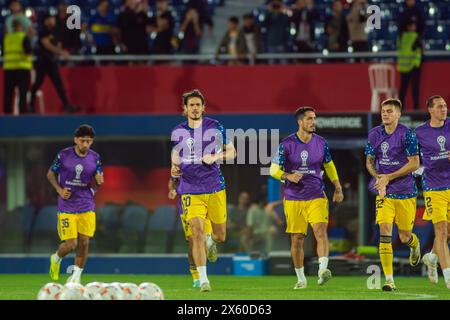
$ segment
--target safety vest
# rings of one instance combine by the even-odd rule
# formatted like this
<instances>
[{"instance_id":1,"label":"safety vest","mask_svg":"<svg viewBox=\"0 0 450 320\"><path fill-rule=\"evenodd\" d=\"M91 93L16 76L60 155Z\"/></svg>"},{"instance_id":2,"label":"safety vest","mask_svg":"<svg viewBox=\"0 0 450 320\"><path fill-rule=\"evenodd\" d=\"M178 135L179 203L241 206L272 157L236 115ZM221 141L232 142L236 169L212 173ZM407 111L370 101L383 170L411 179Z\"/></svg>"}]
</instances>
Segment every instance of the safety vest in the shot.
<instances>
[{"instance_id":1,"label":"safety vest","mask_svg":"<svg viewBox=\"0 0 450 320\"><path fill-rule=\"evenodd\" d=\"M3 70L32 70L32 54L26 54L23 47L23 42L26 36L25 32L13 32L5 35L4 40Z\"/></svg>"},{"instance_id":2,"label":"safety vest","mask_svg":"<svg viewBox=\"0 0 450 320\"><path fill-rule=\"evenodd\" d=\"M422 57L420 48L413 49L412 47L418 36L417 32L403 32L398 42L398 47L397 51L398 55L397 68L400 73L407 73L411 71L415 67L419 67L421 63L421 57Z\"/></svg>"}]
</instances>

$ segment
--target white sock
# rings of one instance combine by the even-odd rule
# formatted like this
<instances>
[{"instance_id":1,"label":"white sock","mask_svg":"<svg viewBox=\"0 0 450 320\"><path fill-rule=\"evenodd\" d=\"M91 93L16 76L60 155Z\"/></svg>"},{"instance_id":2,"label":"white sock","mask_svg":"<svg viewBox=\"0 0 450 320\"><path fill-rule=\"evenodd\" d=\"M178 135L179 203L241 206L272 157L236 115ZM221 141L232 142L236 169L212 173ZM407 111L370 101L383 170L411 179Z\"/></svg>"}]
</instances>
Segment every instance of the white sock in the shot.
<instances>
[{"instance_id":1,"label":"white sock","mask_svg":"<svg viewBox=\"0 0 450 320\"><path fill-rule=\"evenodd\" d=\"M319 271L326 269L328 266L328 257L321 257L318 259L319 263Z\"/></svg>"},{"instance_id":2,"label":"white sock","mask_svg":"<svg viewBox=\"0 0 450 320\"><path fill-rule=\"evenodd\" d=\"M83 271L83 269L78 267L78 266L75 265L74 268L72 276L72 279L80 279L81 275L81 274Z\"/></svg>"},{"instance_id":3,"label":"white sock","mask_svg":"<svg viewBox=\"0 0 450 320\"><path fill-rule=\"evenodd\" d=\"M295 270L298 280L298 282L302 282L306 283L306 279L304 273L304 267L300 267L302 268L295 268Z\"/></svg>"},{"instance_id":4,"label":"white sock","mask_svg":"<svg viewBox=\"0 0 450 320\"><path fill-rule=\"evenodd\" d=\"M53 260L56 264L57 263L63 259L59 257L57 253L56 252L53 256Z\"/></svg>"},{"instance_id":5,"label":"white sock","mask_svg":"<svg viewBox=\"0 0 450 320\"><path fill-rule=\"evenodd\" d=\"M442 270L444 277L445 281L447 284L450 280L450 268L445 268L447 269L443 269L443 272Z\"/></svg>"},{"instance_id":6,"label":"white sock","mask_svg":"<svg viewBox=\"0 0 450 320\"><path fill-rule=\"evenodd\" d=\"M430 250L429 256L430 260L433 264L437 264L438 262L438 256L434 253L431 251Z\"/></svg>"},{"instance_id":7,"label":"white sock","mask_svg":"<svg viewBox=\"0 0 450 320\"><path fill-rule=\"evenodd\" d=\"M386 281L390 281L394 282L394 280L393 275L385 275L385 277Z\"/></svg>"},{"instance_id":8,"label":"white sock","mask_svg":"<svg viewBox=\"0 0 450 320\"><path fill-rule=\"evenodd\" d=\"M199 274L200 278L200 282L201 284L205 283L209 283L208 276L207 278L206 266L197 266L197 270Z\"/></svg>"},{"instance_id":9,"label":"white sock","mask_svg":"<svg viewBox=\"0 0 450 320\"><path fill-rule=\"evenodd\" d=\"M208 250L209 250L214 243L215 243L211 236L211 234L206 234L205 239L206 237L206 243Z\"/></svg>"}]
</instances>

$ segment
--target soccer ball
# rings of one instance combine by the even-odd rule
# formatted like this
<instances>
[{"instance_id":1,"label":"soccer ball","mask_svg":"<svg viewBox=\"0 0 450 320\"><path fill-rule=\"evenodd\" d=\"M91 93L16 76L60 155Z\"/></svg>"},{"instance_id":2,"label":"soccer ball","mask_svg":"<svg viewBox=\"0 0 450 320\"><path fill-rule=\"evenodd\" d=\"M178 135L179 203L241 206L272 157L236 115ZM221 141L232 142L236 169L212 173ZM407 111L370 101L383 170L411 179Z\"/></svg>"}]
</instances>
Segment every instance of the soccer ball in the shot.
<instances>
[{"instance_id":1,"label":"soccer ball","mask_svg":"<svg viewBox=\"0 0 450 320\"><path fill-rule=\"evenodd\" d=\"M63 288L61 293L60 300L89 300L89 296L85 289L81 284L73 283L67 283Z\"/></svg>"},{"instance_id":2,"label":"soccer ball","mask_svg":"<svg viewBox=\"0 0 450 320\"><path fill-rule=\"evenodd\" d=\"M104 285L100 292L95 295L94 298L96 300L122 300L123 296L122 289L116 285L108 284L104 284Z\"/></svg>"},{"instance_id":3,"label":"soccer ball","mask_svg":"<svg viewBox=\"0 0 450 320\"><path fill-rule=\"evenodd\" d=\"M140 300L140 292L139 288L136 284L130 283L124 283L120 285L123 293L123 300Z\"/></svg>"},{"instance_id":4,"label":"soccer ball","mask_svg":"<svg viewBox=\"0 0 450 320\"><path fill-rule=\"evenodd\" d=\"M37 300L59 300L63 286L57 283L48 283L42 287L39 292L37 296Z\"/></svg>"},{"instance_id":5,"label":"soccer ball","mask_svg":"<svg viewBox=\"0 0 450 320\"><path fill-rule=\"evenodd\" d=\"M100 282L92 282L85 285L85 289L87 294L88 295L90 300L101 300L99 296L104 288L104 283Z\"/></svg>"},{"instance_id":6,"label":"soccer ball","mask_svg":"<svg viewBox=\"0 0 450 320\"><path fill-rule=\"evenodd\" d=\"M139 289L141 300L164 300L164 296L163 292L159 286L153 283L147 282L145 282L140 284Z\"/></svg>"}]
</instances>

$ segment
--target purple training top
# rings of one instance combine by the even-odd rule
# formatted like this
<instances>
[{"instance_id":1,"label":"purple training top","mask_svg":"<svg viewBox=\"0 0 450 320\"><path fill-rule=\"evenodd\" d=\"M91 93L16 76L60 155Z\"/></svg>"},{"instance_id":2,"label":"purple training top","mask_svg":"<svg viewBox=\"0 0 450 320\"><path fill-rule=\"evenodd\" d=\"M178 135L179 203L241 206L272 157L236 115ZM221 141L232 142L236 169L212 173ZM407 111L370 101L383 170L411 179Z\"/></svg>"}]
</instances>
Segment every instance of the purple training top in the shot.
<instances>
[{"instance_id":1,"label":"purple training top","mask_svg":"<svg viewBox=\"0 0 450 320\"><path fill-rule=\"evenodd\" d=\"M67 200L62 199L58 194L58 212L71 213L81 213L89 211L95 211L94 195L95 191L91 189L91 182L97 172L103 173L99 154L90 149L85 157L81 157L75 153L75 147L69 147L59 152L52 164L50 168L58 177L58 182L62 188L69 188L71 192L71 197Z\"/></svg>"},{"instance_id":2,"label":"purple training top","mask_svg":"<svg viewBox=\"0 0 450 320\"><path fill-rule=\"evenodd\" d=\"M428 121L415 129L419 145L422 161L424 168L424 172L422 176L422 186L424 191L437 190L445 190L450 189L450 163L448 151L450 150L450 123L449 119L446 119L443 126L437 128L431 127L429 121Z\"/></svg>"},{"instance_id":3,"label":"purple training top","mask_svg":"<svg viewBox=\"0 0 450 320\"><path fill-rule=\"evenodd\" d=\"M202 162L203 155L210 154L215 154L221 152L224 146L228 143L224 127L218 121L205 117L202 120L202 125L198 128L194 129L189 127L187 120L174 128L171 135L171 139L173 144L173 148L178 154L181 161L180 165L181 173L180 182L177 190L179 194L207 194L216 192L225 189L225 181L220 169L220 165L216 163L209 165Z\"/></svg>"},{"instance_id":4,"label":"purple training top","mask_svg":"<svg viewBox=\"0 0 450 320\"><path fill-rule=\"evenodd\" d=\"M328 145L325 139L319 135L313 134L311 140L307 143L302 142L299 138L295 133L282 140L277 153L271 163L279 165L285 173L292 173L296 172L304 174L301 180L297 183L293 183L289 181L285 181L284 192L284 196L286 200L311 200L325 197L321 169L323 163L329 163L332 159Z\"/></svg>"},{"instance_id":5,"label":"purple training top","mask_svg":"<svg viewBox=\"0 0 450 320\"><path fill-rule=\"evenodd\" d=\"M381 174L387 174L392 173L403 167L408 161L408 157L418 155L418 146L416 137L414 131L399 123L396 129L392 134L387 134L383 125L377 126L369 131L368 140L365 150L365 154L375 157L375 163L377 171ZM417 196L417 188L412 173L391 181L388 185L386 192L386 197L403 199ZM376 179L372 177L369 186L369 190L376 194L378 193L374 186Z\"/></svg>"}]
</instances>

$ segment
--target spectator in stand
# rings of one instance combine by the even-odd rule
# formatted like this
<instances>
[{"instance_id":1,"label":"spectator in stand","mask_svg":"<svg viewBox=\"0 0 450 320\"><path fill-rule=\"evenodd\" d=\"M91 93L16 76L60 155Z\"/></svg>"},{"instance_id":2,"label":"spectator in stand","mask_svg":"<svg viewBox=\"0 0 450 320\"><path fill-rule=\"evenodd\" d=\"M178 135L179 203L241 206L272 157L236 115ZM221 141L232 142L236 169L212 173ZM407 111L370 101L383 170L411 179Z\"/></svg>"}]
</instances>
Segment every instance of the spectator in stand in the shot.
<instances>
[{"instance_id":1,"label":"spectator in stand","mask_svg":"<svg viewBox=\"0 0 450 320\"><path fill-rule=\"evenodd\" d=\"M156 18L158 17L162 17L166 19L169 23L169 28L172 36L174 31L175 25L175 21L172 13L169 7L168 1L166 0L156 0L156 12L155 17L151 20L151 24L156 30L157 28L157 23Z\"/></svg>"},{"instance_id":2,"label":"spectator in stand","mask_svg":"<svg viewBox=\"0 0 450 320\"><path fill-rule=\"evenodd\" d=\"M181 53L188 54L198 54L200 51L200 46L201 38L203 33L204 25L208 25L211 32L213 27L213 23L211 18L209 15L206 0L190 0L186 6L186 10L183 16L182 23L180 27L181 44L180 49Z\"/></svg>"},{"instance_id":3,"label":"spectator in stand","mask_svg":"<svg viewBox=\"0 0 450 320\"><path fill-rule=\"evenodd\" d=\"M255 23L253 14L250 13L243 16L243 24L242 31L244 35L246 45L247 53L255 57L257 54L262 52L262 48L261 33L259 27Z\"/></svg>"},{"instance_id":4,"label":"spectator in stand","mask_svg":"<svg viewBox=\"0 0 450 320\"><path fill-rule=\"evenodd\" d=\"M339 0L335 0L333 3L332 15L327 18L325 29L325 32L327 36L327 49L332 52L338 52L347 51L348 35L348 29L346 19L343 10L342 2Z\"/></svg>"},{"instance_id":5,"label":"spectator in stand","mask_svg":"<svg viewBox=\"0 0 450 320\"><path fill-rule=\"evenodd\" d=\"M93 38L93 41L96 47L96 54L103 55L109 55L115 53L115 46L117 42L117 37L116 18L114 14L109 11L109 4L108 0L99 0L97 6L97 10L96 14L89 19L89 28Z\"/></svg>"},{"instance_id":6,"label":"spectator in stand","mask_svg":"<svg viewBox=\"0 0 450 320\"><path fill-rule=\"evenodd\" d=\"M369 51L368 39L365 31L366 23L368 16L366 11L367 7L367 0L354 0L351 4L349 13L346 18L348 26L349 34L353 49L353 52L360 52Z\"/></svg>"},{"instance_id":7,"label":"spectator in stand","mask_svg":"<svg viewBox=\"0 0 450 320\"><path fill-rule=\"evenodd\" d=\"M403 13L401 13L397 20L399 23L398 29L400 33L407 31L407 26L411 21L415 23L416 27L416 31L420 39L424 36L425 30L426 29L425 18L423 14L421 9L417 6L415 0L405 0L405 7Z\"/></svg>"},{"instance_id":8,"label":"spectator in stand","mask_svg":"<svg viewBox=\"0 0 450 320\"><path fill-rule=\"evenodd\" d=\"M238 203L237 207L233 207L228 210L227 221L227 240L226 244L231 249L240 251L244 251L241 245L241 240L242 234L246 226L246 218L248 210L251 204L251 199L249 193L245 191L239 193L238 199Z\"/></svg>"},{"instance_id":9,"label":"spectator in stand","mask_svg":"<svg viewBox=\"0 0 450 320\"><path fill-rule=\"evenodd\" d=\"M221 41L217 50L217 55L222 54L226 54L234 56L236 60L228 60L228 65L240 64L240 59L244 58L247 50L244 33L239 27L239 18L235 16L231 16L228 21L228 29Z\"/></svg>"},{"instance_id":10,"label":"spectator in stand","mask_svg":"<svg viewBox=\"0 0 450 320\"><path fill-rule=\"evenodd\" d=\"M32 24L31 19L27 18L23 11L23 8L19 0L12 0L9 5L9 7L11 14L5 20L5 33L13 33L13 20L20 21L18 22L22 25L22 29L27 35L31 40L35 33Z\"/></svg>"},{"instance_id":11,"label":"spectator in stand","mask_svg":"<svg viewBox=\"0 0 450 320\"><path fill-rule=\"evenodd\" d=\"M55 30L56 36L60 41L63 49L67 51L71 54L79 54L81 49L81 29L71 29L67 28L67 21L69 17L67 13L68 3L64 0L58 4L58 13L56 17L56 25ZM82 30L86 31L86 24L82 24Z\"/></svg>"},{"instance_id":12,"label":"spectator in stand","mask_svg":"<svg viewBox=\"0 0 450 320\"><path fill-rule=\"evenodd\" d=\"M208 26L210 32L212 31L213 25L213 21L209 13L208 7L207 0L189 0L189 1L187 5L187 10L191 9L195 9L199 16L199 20L200 28L203 32L205 24Z\"/></svg>"},{"instance_id":13,"label":"spectator in stand","mask_svg":"<svg viewBox=\"0 0 450 320\"><path fill-rule=\"evenodd\" d=\"M267 39L267 53L283 53L287 51L287 46L289 34L289 30L290 26L289 18L283 11L283 3L279 0L270 0L267 6L268 12L264 22L264 26L266 27ZM270 64L274 63L273 58L269 62Z\"/></svg>"},{"instance_id":14,"label":"spectator in stand","mask_svg":"<svg viewBox=\"0 0 450 320\"><path fill-rule=\"evenodd\" d=\"M315 9L313 0L297 0L294 7L293 14L291 19L291 23L295 26L296 34L296 46L298 52L307 53L314 51L315 33L315 23L319 21L320 17L319 13Z\"/></svg>"},{"instance_id":15,"label":"spectator in stand","mask_svg":"<svg viewBox=\"0 0 450 320\"><path fill-rule=\"evenodd\" d=\"M156 36L153 44L152 53L157 54L173 54L172 37L172 31L169 18L165 15L156 18L157 23Z\"/></svg>"},{"instance_id":16,"label":"spectator in stand","mask_svg":"<svg viewBox=\"0 0 450 320\"><path fill-rule=\"evenodd\" d=\"M121 10L118 17L118 28L120 33L122 52L126 54L134 55L149 54L148 41L148 28L150 24L150 21L147 15L149 9L148 0L141 1L135 0L126 0L124 5Z\"/></svg>"},{"instance_id":17,"label":"spectator in stand","mask_svg":"<svg viewBox=\"0 0 450 320\"><path fill-rule=\"evenodd\" d=\"M180 35L181 41L180 52L184 54L198 54L200 49L200 39L202 35L202 31L200 25L198 12L193 8L189 8L186 12L182 21L183 21L180 27Z\"/></svg>"},{"instance_id":18,"label":"spectator in stand","mask_svg":"<svg viewBox=\"0 0 450 320\"><path fill-rule=\"evenodd\" d=\"M61 44L56 37L55 32L56 20L54 16L47 14L43 20L43 27L39 34L37 57L35 66L36 74L36 78L31 90L30 112L35 112L35 100L37 92L43 83L46 76L49 76L56 90L66 112L71 113L78 111L80 109L70 104L59 72L58 61L58 57L68 58L70 56L68 52L62 49Z\"/></svg>"}]
</instances>

